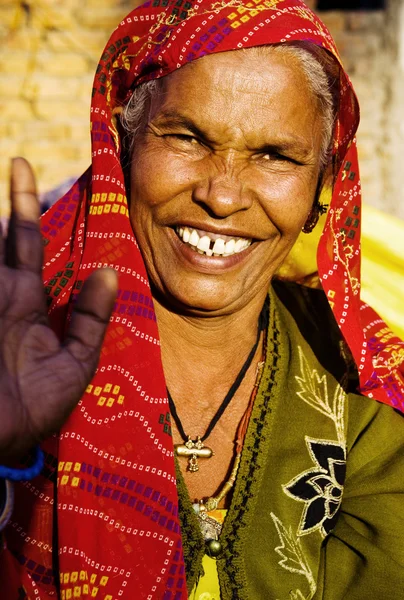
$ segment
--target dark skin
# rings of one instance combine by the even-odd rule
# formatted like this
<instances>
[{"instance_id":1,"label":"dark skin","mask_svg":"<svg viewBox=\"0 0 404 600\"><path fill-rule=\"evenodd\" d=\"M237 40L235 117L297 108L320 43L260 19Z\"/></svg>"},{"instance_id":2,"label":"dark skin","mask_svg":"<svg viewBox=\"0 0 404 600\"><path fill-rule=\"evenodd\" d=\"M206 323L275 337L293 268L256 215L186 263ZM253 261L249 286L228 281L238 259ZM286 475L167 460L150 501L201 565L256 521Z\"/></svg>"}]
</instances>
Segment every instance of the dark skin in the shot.
<instances>
[{"instance_id":1,"label":"dark skin","mask_svg":"<svg viewBox=\"0 0 404 600\"><path fill-rule=\"evenodd\" d=\"M317 104L298 64L273 55L264 58L240 52L228 52L206 57L166 77L161 95L152 106L148 128L135 145L131 178L131 219L153 287L161 341L163 365L168 387L175 401L185 432L194 438L203 434L253 346L257 332L257 322L272 276L292 247L312 207L320 174L319 156L321 128ZM192 502L216 494L227 477L233 461L237 428L248 404L262 350L262 338L253 362L233 400L206 443L216 452L213 458L201 462L198 473L187 472L187 459L179 459ZM246 251L228 257L204 257L183 244L174 230L180 226L255 240ZM174 443L181 443L181 437L174 426Z\"/></svg>"},{"instance_id":2,"label":"dark skin","mask_svg":"<svg viewBox=\"0 0 404 600\"><path fill-rule=\"evenodd\" d=\"M151 279L162 346L162 361L167 384L175 400L186 433L202 436L255 342L258 318L271 278L292 247L313 205L320 172L319 157L321 130L316 103L298 64L274 57L264 59L237 52L209 56L165 78L163 94L153 105L146 133L136 142L131 171L131 221ZM38 212L33 173L22 158L13 163L11 194L13 217L0 270L0 289L4 290L0 308L1 406L0 455L2 462L11 461L61 426L82 395L95 370L103 337L116 292L116 274L109 270L94 272L82 291L66 341L61 346L48 325L41 277L42 245L37 224ZM192 501L215 494L226 479L233 460L236 431L249 400L262 350L262 338L253 362L233 400L208 440L215 453L195 475L186 471L186 460L180 463ZM201 256L180 240L174 228L182 225L253 242L237 255L214 257ZM174 426L174 443L182 442Z\"/></svg>"},{"instance_id":3,"label":"dark skin","mask_svg":"<svg viewBox=\"0 0 404 600\"><path fill-rule=\"evenodd\" d=\"M38 224L39 209L33 173L28 163L22 157L12 161L10 199L12 212L7 238L1 239L0 252L0 395L1 418L0 439L0 455L2 463L11 463L37 443L60 427L74 408L95 372L102 341L112 308L117 288L117 280L115 272L109 269L95 272L88 280L80 296L66 340L62 345L49 327L41 273L43 257L43 246Z\"/></svg>"}]
</instances>

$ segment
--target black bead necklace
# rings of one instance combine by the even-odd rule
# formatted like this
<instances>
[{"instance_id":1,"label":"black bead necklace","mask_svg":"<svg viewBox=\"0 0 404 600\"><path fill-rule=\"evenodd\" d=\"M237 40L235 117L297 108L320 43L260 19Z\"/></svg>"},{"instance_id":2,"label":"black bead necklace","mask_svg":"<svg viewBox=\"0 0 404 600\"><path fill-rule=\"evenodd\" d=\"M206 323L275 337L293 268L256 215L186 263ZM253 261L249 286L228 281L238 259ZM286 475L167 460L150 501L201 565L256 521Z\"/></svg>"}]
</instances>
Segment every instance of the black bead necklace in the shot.
<instances>
[{"instance_id":1,"label":"black bead necklace","mask_svg":"<svg viewBox=\"0 0 404 600\"><path fill-rule=\"evenodd\" d=\"M258 321L257 335L256 340L250 352L236 378L212 419L204 435L195 439L185 433L183 426L179 417L173 399L167 388L168 399L170 411L179 432L184 443L175 445L175 451L177 456L183 456L188 458L188 470L191 472L197 472L199 468L198 458L210 458L214 454L211 448L204 445L204 441L208 438L233 398L246 374L251 364L257 349L260 339L262 330L266 330L268 318L268 302L266 301L261 311Z\"/></svg>"}]
</instances>

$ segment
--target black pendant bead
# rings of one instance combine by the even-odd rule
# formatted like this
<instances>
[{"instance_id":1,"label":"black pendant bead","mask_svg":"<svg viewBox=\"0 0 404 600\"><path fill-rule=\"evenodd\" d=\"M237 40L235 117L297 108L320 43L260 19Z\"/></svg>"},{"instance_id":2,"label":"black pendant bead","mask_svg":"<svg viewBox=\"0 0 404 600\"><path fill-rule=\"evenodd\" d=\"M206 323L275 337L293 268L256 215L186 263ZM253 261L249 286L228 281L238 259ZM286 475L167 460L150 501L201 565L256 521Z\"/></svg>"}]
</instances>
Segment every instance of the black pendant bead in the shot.
<instances>
[{"instance_id":1,"label":"black pendant bead","mask_svg":"<svg viewBox=\"0 0 404 600\"><path fill-rule=\"evenodd\" d=\"M222 552L222 545L219 540L218 540L210 539L212 540L207 540L205 543L206 550L205 551L208 556L212 558L217 558Z\"/></svg>"}]
</instances>

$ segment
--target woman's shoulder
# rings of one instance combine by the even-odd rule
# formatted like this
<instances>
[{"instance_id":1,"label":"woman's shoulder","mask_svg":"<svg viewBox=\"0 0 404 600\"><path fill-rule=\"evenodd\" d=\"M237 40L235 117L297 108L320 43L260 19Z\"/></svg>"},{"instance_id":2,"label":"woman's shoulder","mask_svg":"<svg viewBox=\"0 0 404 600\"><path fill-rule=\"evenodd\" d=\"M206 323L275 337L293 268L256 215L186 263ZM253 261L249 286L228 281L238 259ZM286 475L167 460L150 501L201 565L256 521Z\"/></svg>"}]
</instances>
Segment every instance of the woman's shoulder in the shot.
<instances>
[{"instance_id":1,"label":"woman's shoulder","mask_svg":"<svg viewBox=\"0 0 404 600\"><path fill-rule=\"evenodd\" d=\"M344 387L348 393L347 409L349 417L349 439L351 447L361 436L363 431L371 426L377 428L377 436L379 440L389 437L389 432L394 431L394 436L404 443L404 415L390 406L363 395L358 391L359 381L357 370L348 346L343 338L323 290L311 288L295 283L278 280L273 282L273 287L276 297L277 307L283 314L283 319L293 320L298 332L310 347L318 363L339 382L344 382Z\"/></svg>"},{"instance_id":2,"label":"woman's shoulder","mask_svg":"<svg viewBox=\"0 0 404 600\"><path fill-rule=\"evenodd\" d=\"M342 336L324 291L320 288L313 288L293 282L286 281L277 279L272 281L272 287L276 295L278 302L290 313L304 338L312 345L313 343L318 345L320 341L338 343Z\"/></svg>"},{"instance_id":3,"label":"woman's shoulder","mask_svg":"<svg viewBox=\"0 0 404 600\"><path fill-rule=\"evenodd\" d=\"M289 329L292 321L296 327L297 336L302 337L310 347L319 364L338 381L347 380L347 390L352 393L357 389L359 381L356 367L349 349L338 326L323 289L311 288L297 283L280 280L274 280L271 285L275 295L272 296L283 319Z\"/></svg>"}]
</instances>

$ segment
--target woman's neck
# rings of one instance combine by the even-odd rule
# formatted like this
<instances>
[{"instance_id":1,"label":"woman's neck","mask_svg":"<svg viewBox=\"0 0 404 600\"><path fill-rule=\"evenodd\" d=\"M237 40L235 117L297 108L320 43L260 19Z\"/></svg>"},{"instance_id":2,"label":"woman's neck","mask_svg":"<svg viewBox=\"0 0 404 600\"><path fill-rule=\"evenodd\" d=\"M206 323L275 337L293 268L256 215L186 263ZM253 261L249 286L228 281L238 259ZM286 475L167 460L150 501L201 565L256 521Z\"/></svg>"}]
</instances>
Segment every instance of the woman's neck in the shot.
<instances>
[{"instance_id":1,"label":"woman's neck","mask_svg":"<svg viewBox=\"0 0 404 600\"><path fill-rule=\"evenodd\" d=\"M180 402L183 397L197 402L204 398L211 398L210 404L216 404L228 390L241 368L256 340L258 320L264 300L260 298L235 314L212 317L199 317L177 314L155 301L155 305L162 348L162 359L167 385L173 397Z\"/></svg>"},{"instance_id":2,"label":"woman's neck","mask_svg":"<svg viewBox=\"0 0 404 600\"><path fill-rule=\"evenodd\" d=\"M265 299L264 295L255 304L247 307L238 313L218 318L195 318L178 315L155 303L162 347L162 359L166 380L185 434L193 439L205 435L213 418L217 413L256 341L258 320ZM217 494L228 477L233 465L235 446L239 424L247 408L257 376L257 364L262 358L264 333L261 337L253 360L242 381L227 407L205 442L215 453L206 466L201 458L201 469L196 473L188 472L188 458L179 457L179 464L192 501ZM184 439L177 428L176 422L172 421L173 444L184 444Z\"/></svg>"}]
</instances>

